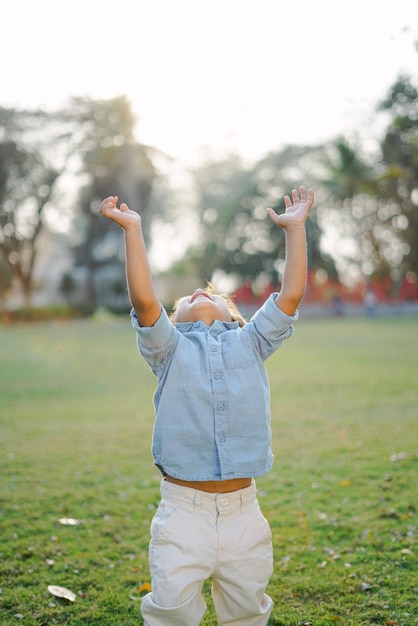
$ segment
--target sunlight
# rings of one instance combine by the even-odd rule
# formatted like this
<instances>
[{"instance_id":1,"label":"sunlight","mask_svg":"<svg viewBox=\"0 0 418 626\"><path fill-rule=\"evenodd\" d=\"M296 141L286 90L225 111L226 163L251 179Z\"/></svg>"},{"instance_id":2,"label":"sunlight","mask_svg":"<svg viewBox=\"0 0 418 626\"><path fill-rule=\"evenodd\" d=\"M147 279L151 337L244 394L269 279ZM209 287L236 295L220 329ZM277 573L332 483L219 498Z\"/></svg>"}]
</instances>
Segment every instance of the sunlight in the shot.
<instances>
[{"instance_id":1,"label":"sunlight","mask_svg":"<svg viewBox=\"0 0 418 626\"><path fill-rule=\"evenodd\" d=\"M19 37L26 45L20 49L15 46L16 31L13 27L4 30L0 43L2 58L9 59L2 69L3 104L26 106L55 106L76 95L104 99L126 94L139 118L138 139L188 163L198 161L201 148L209 145L225 152L235 149L246 158L256 158L285 144L303 144L322 141L344 130L373 136L367 115L400 71L416 71L416 54L413 43L416 32L408 25L416 23L416 3L412 0L399 0L394 11L391 5L351 1L349 10L343 11L329 0L283 4L272 0L259 0L256 5L235 0L213 0L210 5L183 0L174 3L164 0L138 4L138 17L134 20L130 0L122 0L115 6L94 0L88 3L73 3L65 16L66 30L53 27L60 10L53 0L40 0L25 5L25 20L21 19L19 3L8 3L5 9L7 23L19 27ZM48 59L49 72L41 72L45 59ZM105 38L111 26L111 42Z\"/></svg>"}]
</instances>

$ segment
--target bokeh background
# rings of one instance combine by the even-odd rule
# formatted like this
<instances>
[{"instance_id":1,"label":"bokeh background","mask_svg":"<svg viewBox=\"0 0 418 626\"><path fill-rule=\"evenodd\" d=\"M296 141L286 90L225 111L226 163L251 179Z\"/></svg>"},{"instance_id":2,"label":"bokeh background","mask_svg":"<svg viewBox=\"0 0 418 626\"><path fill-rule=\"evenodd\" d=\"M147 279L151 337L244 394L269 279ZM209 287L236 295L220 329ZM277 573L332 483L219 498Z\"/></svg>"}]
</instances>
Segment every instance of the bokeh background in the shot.
<instances>
[{"instance_id":1,"label":"bokeh background","mask_svg":"<svg viewBox=\"0 0 418 626\"><path fill-rule=\"evenodd\" d=\"M141 213L151 261L161 299L168 307L177 295L211 280L220 289L234 293L239 305L249 314L270 289L279 287L284 251L282 234L265 219L267 205L283 211L282 196L301 184L316 187L316 209L309 221L309 278L304 307L311 314L414 312L418 299L418 155L417 40L416 2L401 0L394 5L356 0L343 4L326 0L285 3L272 0L188 0L56 2L18 0L4 7L4 27L0 45L2 72L0 99L0 297L3 316L54 314L87 314L101 308L124 313L128 307L123 266L123 241L119 230L97 213L101 198L112 193Z\"/></svg>"}]
</instances>

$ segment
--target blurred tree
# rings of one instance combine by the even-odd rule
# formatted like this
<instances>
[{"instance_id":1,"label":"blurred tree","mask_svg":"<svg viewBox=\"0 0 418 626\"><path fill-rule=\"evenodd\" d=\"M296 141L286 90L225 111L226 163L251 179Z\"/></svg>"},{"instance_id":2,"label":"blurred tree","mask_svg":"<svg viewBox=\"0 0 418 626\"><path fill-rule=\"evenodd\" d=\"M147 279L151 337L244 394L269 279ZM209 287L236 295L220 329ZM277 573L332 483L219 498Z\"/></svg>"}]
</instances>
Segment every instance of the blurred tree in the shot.
<instances>
[{"instance_id":1,"label":"blurred tree","mask_svg":"<svg viewBox=\"0 0 418 626\"><path fill-rule=\"evenodd\" d=\"M352 147L346 138L340 137L330 144L325 152L324 162L328 175L324 178L323 182L334 198L341 199L350 199L361 193L375 192L375 178L373 166L366 163L365 159L361 157L361 146Z\"/></svg>"},{"instance_id":2,"label":"blurred tree","mask_svg":"<svg viewBox=\"0 0 418 626\"><path fill-rule=\"evenodd\" d=\"M63 166L54 156L55 150L60 150L62 136L54 124L48 125L48 115L41 111L31 111L8 109L0 107L0 258L5 276L18 280L26 305L30 302L33 272L38 252L37 244L44 222L47 209Z\"/></svg>"},{"instance_id":3,"label":"blurred tree","mask_svg":"<svg viewBox=\"0 0 418 626\"><path fill-rule=\"evenodd\" d=\"M322 219L338 233L340 245L336 254L336 261L340 274L345 278L350 275L357 281L361 276L373 274L376 260L387 271L383 255L379 254L381 242L375 234L376 229L378 206L376 198L376 162L368 162L359 145L353 146L345 137L339 137L327 146L323 162L325 167L326 173L322 181L326 193L322 210Z\"/></svg>"},{"instance_id":4,"label":"blurred tree","mask_svg":"<svg viewBox=\"0 0 418 626\"><path fill-rule=\"evenodd\" d=\"M119 195L142 213L145 233L149 230L150 215L146 211L155 174L152 158L156 151L135 141L133 135L136 122L129 103L125 96L106 101L72 98L67 107L52 111L29 111L0 108L0 258L4 276L13 276L20 284L25 303L30 304L34 269L39 250L39 237L43 230L50 211L55 207L60 210L53 215L56 221L62 213L62 208L71 194L67 191L64 197L58 193L59 182L69 176L71 193L79 188L77 216L74 220L75 230L74 254L76 264L85 267L87 279L87 307L95 307L95 273L98 268L110 262L120 268L123 242L118 231L98 215L100 200L107 195Z\"/></svg>"},{"instance_id":5,"label":"blurred tree","mask_svg":"<svg viewBox=\"0 0 418 626\"><path fill-rule=\"evenodd\" d=\"M314 185L314 177L320 174L314 170L322 149L317 147L298 147L290 146L277 153L272 153L250 166L245 166L236 154L219 161L209 161L194 170L194 181L197 199L196 208L199 217L200 229L199 241L188 252L188 257L195 260L201 280L211 280L214 271L219 268L228 274L235 274L242 280L278 283L281 268L279 259L284 259L284 233L268 219L265 209L270 206L279 212L284 211L283 196L290 193L293 187L299 188L302 181L309 186ZM321 229L314 214L308 221L309 253L309 268L326 266L332 275L335 270L332 260L322 255L320 248Z\"/></svg>"},{"instance_id":6,"label":"blurred tree","mask_svg":"<svg viewBox=\"0 0 418 626\"><path fill-rule=\"evenodd\" d=\"M6 262L3 258L0 258L0 307L3 308L8 292L12 285L12 276L10 266L10 264Z\"/></svg>"},{"instance_id":7,"label":"blurred tree","mask_svg":"<svg viewBox=\"0 0 418 626\"><path fill-rule=\"evenodd\" d=\"M369 159L362 153L361 146L351 146L347 139L340 138L329 147L324 164L329 174L323 180L330 196L325 202L325 213L328 220L334 224L340 235L349 245L339 247L338 257L342 271L354 272L356 278L400 279L408 272L418 273L418 94L409 77L400 76L391 87L386 97L378 107L378 111L383 112L389 117L389 123L381 143L381 154L373 154Z\"/></svg>"},{"instance_id":8,"label":"blurred tree","mask_svg":"<svg viewBox=\"0 0 418 626\"><path fill-rule=\"evenodd\" d=\"M395 244L392 243L393 264L399 271L397 278L401 278L408 272L413 272L418 276L418 90L409 76L400 75L378 108L390 116L389 123L381 145L383 170L378 180L378 194L386 203L382 218L385 225L395 236Z\"/></svg>"},{"instance_id":9,"label":"blurred tree","mask_svg":"<svg viewBox=\"0 0 418 626\"><path fill-rule=\"evenodd\" d=\"M79 215L75 221L76 238L78 242L74 249L75 264L84 268L86 272L85 305L93 311L97 303L97 273L100 268L111 265L114 271L112 279L114 285L118 277L126 295L124 272L122 230L115 229L114 225L100 216L99 211L101 200L110 195L116 195L133 209L141 213L145 235L147 239L153 217L147 209L153 184L156 174L153 158L158 152L154 149L137 142L134 138L134 133L136 121L126 96L104 101L73 99L67 118L74 116L79 123L79 149L80 165L85 181L80 190L78 201Z\"/></svg>"}]
</instances>

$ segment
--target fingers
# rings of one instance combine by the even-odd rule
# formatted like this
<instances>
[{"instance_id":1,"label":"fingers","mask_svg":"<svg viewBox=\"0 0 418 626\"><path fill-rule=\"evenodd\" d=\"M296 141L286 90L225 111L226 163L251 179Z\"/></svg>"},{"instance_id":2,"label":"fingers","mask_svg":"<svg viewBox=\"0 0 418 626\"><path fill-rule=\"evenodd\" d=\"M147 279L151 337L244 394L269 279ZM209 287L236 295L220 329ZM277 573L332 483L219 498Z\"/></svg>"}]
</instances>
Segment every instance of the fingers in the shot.
<instances>
[{"instance_id":1,"label":"fingers","mask_svg":"<svg viewBox=\"0 0 418 626\"><path fill-rule=\"evenodd\" d=\"M311 208L314 202L314 191L311 187L309 190L308 205L308 207Z\"/></svg>"},{"instance_id":2,"label":"fingers","mask_svg":"<svg viewBox=\"0 0 418 626\"><path fill-rule=\"evenodd\" d=\"M109 196L109 197L103 200L101 204L100 211L104 214L112 209L117 209L117 206L118 196ZM120 206L119 211L124 212L129 211L129 207L126 203L122 203Z\"/></svg>"},{"instance_id":3,"label":"fingers","mask_svg":"<svg viewBox=\"0 0 418 626\"><path fill-rule=\"evenodd\" d=\"M284 202L286 209L291 207L292 205L292 201L287 194L284 198Z\"/></svg>"},{"instance_id":4,"label":"fingers","mask_svg":"<svg viewBox=\"0 0 418 626\"><path fill-rule=\"evenodd\" d=\"M286 208L289 208L299 203L306 203L310 209L313 204L314 200L314 192L312 188L309 189L308 195L304 186L300 186L300 199L299 197L299 192L295 189L292 190L292 199L288 196L284 196L284 203Z\"/></svg>"},{"instance_id":5,"label":"fingers","mask_svg":"<svg viewBox=\"0 0 418 626\"><path fill-rule=\"evenodd\" d=\"M121 203L119 210L117 206L118 196L110 196L102 201L100 208L100 212L105 216L115 220L116 216L121 213L128 212L130 207L125 203Z\"/></svg>"},{"instance_id":6,"label":"fingers","mask_svg":"<svg viewBox=\"0 0 418 626\"><path fill-rule=\"evenodd\" d=\"M118 200L118 196L110 196L104 200L103 199L103 203L110 204L114 206L115 207Z\"/></svg>"},{"instance_id":7,"label":"fingers","mask_svg":"<svg viewBox=\"0 0 418 626\"><path fill-rule=\"evenodd\" d=\"M314 200L314 192L311 187L307 193L305 186L300 186L300 196L296 189L292 189L291 197L287 196L284 196L284 202L286 210L284 213L278 214L271 208L266 209L269 216L274 223L278 226L287 229L295 227L299 228L301 224L305 223L310 209L312 207Z\"/></svg>"},{"instance_id":8,"label":"fingers","mask_svg":"<svg viewBox=\"0 0 418 626\"><path fill-rule=\"evenodd\" d=\"M102 201L100 208L100 212L104 215L106 216L112 209L116 208L116 206L118 198L117 196L110 196L108 197Z\"/></svg>"},{"instance_id":9,"label":"fingers","mask_svg":"<svg viewBox=\"0 0 418 626\"><path fill-rule=\"evenodd\" d=\"M279 215L271 208L270 207L266 209L266 210L270 218L276 225L280 225L279 223L280 219Z\"/></svg>"},{"instance_id":10,"label":"fingers","mask_svg":"<svg viewBox=\"0 0 418 626\"><path fill-rule=\"evenodd\" d=\"M286 209L292 207L292 206L297 204L302 201L306 201L306 191L304 187L300 187L301 195L301 199L299 199L298 191L295 189L292 190L292 196L291 200L290 197L286 195L284 198L284 202Z\"/></svg>"}]
</instances>

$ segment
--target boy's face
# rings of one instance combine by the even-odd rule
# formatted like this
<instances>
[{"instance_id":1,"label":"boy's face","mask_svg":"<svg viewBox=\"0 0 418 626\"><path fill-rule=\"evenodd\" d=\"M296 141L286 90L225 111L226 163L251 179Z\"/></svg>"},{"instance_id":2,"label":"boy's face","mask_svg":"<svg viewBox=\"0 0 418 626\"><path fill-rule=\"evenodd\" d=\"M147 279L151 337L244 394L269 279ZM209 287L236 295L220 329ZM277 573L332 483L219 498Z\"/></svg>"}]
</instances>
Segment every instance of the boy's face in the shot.
<instances>
[{"instance_id":1,"label":"boy's face","mask_svg":"<svg viewBox=\"0 0 418 626\"><path fill-rule=\"evenodd\" d=\"M173 322L193 322L202 321L209 326L216 320L232 322L231 314L225 301L221 296L214 294L210 294L202 289L198 289L191 295L180 299L177 304L173 318Z\"/></svg>"}]
</instances>

